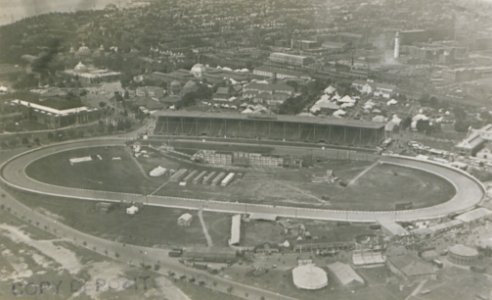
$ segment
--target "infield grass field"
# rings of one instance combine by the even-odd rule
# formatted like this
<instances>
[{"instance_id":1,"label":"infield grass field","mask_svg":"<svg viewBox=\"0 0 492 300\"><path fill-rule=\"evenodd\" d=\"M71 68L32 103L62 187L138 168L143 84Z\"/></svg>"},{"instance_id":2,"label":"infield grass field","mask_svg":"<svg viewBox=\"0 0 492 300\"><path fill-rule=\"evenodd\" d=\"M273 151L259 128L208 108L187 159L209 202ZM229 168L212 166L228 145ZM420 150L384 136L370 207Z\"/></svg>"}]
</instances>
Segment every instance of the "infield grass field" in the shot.
<instances>
[{"instance_id":1,"label":"infield grass field","mask_svg":"<svg viewBox=\"0 0 492 300\"><path fill-rule=\"evenodd\" d=\"M449 200L455 193L454 187L445 179L423 171L386 164L380 164L369 161L359 161L319 159L309 168L249 168L237 169L217 168L169 157L155 151L149 151L147 157L133 158L128 150L123 147L97 147L56 153L33 162L26 169L27 174L37 180L57 185L90 189L134 193L217 200L222 201L324 208L325 209L381 211L395 210L395 204L410 203L414 209L435 205ZM171 169L185 168L199 172L215 170L240 174L227 187L215 186L208 184L193 184L190 180L186 186L181 186L176 182L169 182L169 175L153 178L148 176L149 171L159 165ZM70 164L69 158L91 156L93 161Z\"/></svg>"}]
</instances>

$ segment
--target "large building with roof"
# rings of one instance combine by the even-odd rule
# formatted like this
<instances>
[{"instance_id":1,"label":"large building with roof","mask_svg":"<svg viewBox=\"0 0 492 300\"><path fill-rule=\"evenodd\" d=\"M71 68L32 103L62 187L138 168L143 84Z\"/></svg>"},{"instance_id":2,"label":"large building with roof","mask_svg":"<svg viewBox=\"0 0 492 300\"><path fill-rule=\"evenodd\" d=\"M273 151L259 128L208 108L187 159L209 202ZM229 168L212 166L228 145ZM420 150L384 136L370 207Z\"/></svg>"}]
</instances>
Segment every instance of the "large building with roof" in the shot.
<instances>
[{"instance_id":1,"label":"large building with roof","mask_svg":"<svg viewBox=\"0 0 492 300\"><path fill-rule=\"evenodd\" d=\"M492 124L488 124L483 127L479 129L472 129L469 133L466 138L459 142L456 147L462 154L475 155L487 141L492 141Z\"/></svg>"},{"instance_id":2,"label":"large building with roof","mask_svg":"<svg viewBox=\"0 0 492 300\"><path fill-rule=\"evenodd\" d=\"M49 128L57 128L77 124L82 124L97 120L100 115L98 109L82 106L64 109L60 109L41 104L22 100L16 99L11 101L10 100L10 105L18 107L20 111L30 119L34 119L39 123L44 125Z\"/></svg>"},{"instance_id":3,"label":"large building with roof","mask_svg":"<svg viewBox=\"0 0 492 300\"><path fill-rule=\"evenodd\" d=\"M359 275L357 273L350 265L339 262L335 262L328 265L327 267L341 285L348 287L355 287L364 285L365 282L363 278Z\"/></svg>"},{"instance_id":4,"label":"large building with roof","mask_svg":"<svg viewBox=\"0 0 492 300\"><path fill-rule=\"evenodd\" d=\"M158 119L155 131L155 135L205 137L238 138L260 140L259 139L319 143L335 145L365 147L373 147L381 143L384 138L384 124L372 122L331 118L323 118L279 115L267 115L221 114L198 112L170 111L163 111L156 114Z\"/></svg>"},{"instance_id":5,"label":"large building with roof","mask_svg":"<svg viewBox=\"0 0 492 300\"><path fill-rule=\"evenodd\" d=\"M87 66L80 62L72 69L68 69L63 72L65 75L76 79L83 85L89 85L104 82L118 81L121 76L121 72L113 71L106 69L99 69L93 66Z\"/></svg>"},{"instance_id":6,"label":"large building with roof","mask_svg":"<svg viewBox=\"0 0 492 300\"><path fill-rule=\"evenodd\" d=\"M286 65L296 66L301 67L314 62L315 61L311 58L306 56L290 54L288 53L275 52L271 53L269 57L270 61L276 63Z\"/></svg>"}]
</instances>

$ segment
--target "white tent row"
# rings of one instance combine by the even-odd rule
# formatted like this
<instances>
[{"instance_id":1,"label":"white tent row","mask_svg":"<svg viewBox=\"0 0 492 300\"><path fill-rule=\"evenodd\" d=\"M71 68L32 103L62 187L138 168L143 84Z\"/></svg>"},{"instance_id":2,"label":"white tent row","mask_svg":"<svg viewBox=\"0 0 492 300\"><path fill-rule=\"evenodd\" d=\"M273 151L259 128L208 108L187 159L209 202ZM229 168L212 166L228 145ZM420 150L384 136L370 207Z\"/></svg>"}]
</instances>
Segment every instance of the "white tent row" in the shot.
<instances>
[{"instance_id":1,"label":"white tent row","mask_svg":"<svg viewBox=\"0 0 492 300\"><path fill-rule=\"evenodd\" d=\"M344 116L345 114L346 116L346 111L345 111L341 109L338 110L333 113L334 118L335 117L340 118Z\"/></svg>"}]
</instances>

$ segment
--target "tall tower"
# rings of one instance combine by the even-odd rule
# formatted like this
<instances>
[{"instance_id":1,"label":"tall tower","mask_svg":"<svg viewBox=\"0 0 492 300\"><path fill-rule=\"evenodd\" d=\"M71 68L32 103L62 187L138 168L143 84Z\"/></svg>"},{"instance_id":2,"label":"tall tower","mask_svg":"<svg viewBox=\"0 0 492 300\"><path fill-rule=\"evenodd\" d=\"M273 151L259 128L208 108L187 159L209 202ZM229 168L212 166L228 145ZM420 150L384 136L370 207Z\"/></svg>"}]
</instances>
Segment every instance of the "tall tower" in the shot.
<instances>
[{"instance_id":1,"label":"tall tower","mask_svg":"<svg viewBox=\"0 0 492 300\"><path fill-rule=\"evenodd\" d=\"M399 32L396 32L394 43L394 55L393 53L394 59L398 59L400 54L400 39Z\"/></svg>"}]
</instances>

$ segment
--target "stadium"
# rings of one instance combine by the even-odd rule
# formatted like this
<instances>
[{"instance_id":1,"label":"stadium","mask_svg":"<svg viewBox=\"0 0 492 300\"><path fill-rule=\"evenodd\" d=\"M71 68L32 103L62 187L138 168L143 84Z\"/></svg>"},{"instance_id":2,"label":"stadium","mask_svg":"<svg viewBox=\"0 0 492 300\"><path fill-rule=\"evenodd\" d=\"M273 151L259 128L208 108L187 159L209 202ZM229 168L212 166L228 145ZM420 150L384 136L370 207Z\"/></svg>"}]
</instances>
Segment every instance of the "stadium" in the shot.
<instances>
[{"instance_id":1,"label":"stadium","mask_svg":"<svg viewBox=\"0 0 492 300\"><path fill-rule=\"evenodd\" d=\"M373 148L382 142L384 138L384 124L371 122L352 120L344 120L333 118L318 118L295 116L265 116L237 114L220 114L197 112L166 111L157 113L157 122L154 135L200 137L217 137L221 138L282 141L317 143L325 143L331 145L351 146L365 148Z\"/></svg>"},{"instance_id":2,"label":"stadium","mask_svg":"<svg viewBox=\"0 0 492 300\"><path fill-rule=\"evenodd\" d=\"M238 185L229 188L233 191L227 200L214 198L227 193L217 192L220 187L207 187L203 184L180 187L177 182L155 182L156 186L166 185L165 191L175 189L177 194L151 193L140 190L141 186L137 181L148 183L143 175L137 178L138 168L134 164L136 159L118 154L119 160L114 160L115 154L104 155L105 149L119 148L122 154L129 140L125 138L110 137L103 139L90 139L49 145L22 153L5 162L1 169L1 180L10 187L24 191L53 196L94 201L121 202L138 202L151 206L190 209L202 209L210 211L233 213L259 213L285 217L356 222L374 222L383 219L401 222L439 218L471 209L480 203L486 194L480 182L463 171L438 163L400 156L377 156L376 162L363 166L369 171L381 167L399 168L433 177L428 181L413 175L406 177L400 175L405 171L399 171L399 177L391 169L377 182L393 185L393 191L382 196L378 193L387 187L372 185L372 190L358 189L359 201L364 206L350 205L351 197L344 196L337 206L327 206L323 203L316 206L298 205L294 202L272 203L244 202L237 196L241 193L233 188L241 188L256 193L260 191L243 177ZM194 139L205 145L210 143L211 137L226 137L234 140L249 139L267 141L273 141L285 148L295 148L299 151L310 151L309 147L318 151L320 147L307 143L305 148L291 146L282 140L302 143L306 141L311 142L374 148L383 139L384 129L381 124L351 121L296 117L265 117L259 118L236 115L225 116L200 113L165 112L157 115L156 136L163 135L173 136L177 139ZM94 159L91 163L99 166L100 173L108 172L105 176L113 180L113 185L119 187L122 181L117 175L125 171L131 174L136 190L111 190L106 188L102 177L95 182L96 188L73 184L78 179L83 180L84 174L74 167L61 165L41 168L54 174L64 169L64 176L73 176L72 185L62 185L57 180L50 182L42 176L37 178L28 172L32 165L51 157L53 162L58 161L55 155L65 155L65 165L72 155L69 151L83 151L86 156L103 154L104 158ZM397 186L414 188L408 178L412 179L414 183L427 185L431 193L435 180L445 180L454 190L439 202L430 202L421 206L408 209L396 209L392 205L402 197ZM299 169L292 169L288 183L299 185L290 190L282 186L270 193L276 197L289 198L301 188L310 189L314 184L304 184L298 176ZM367 196L373 192L388 209L368 209L365 205L372 201ZM337 190L324 181L315 185L321 189ZM85 180L94 180L87 175L97 172L86 167ZM259 182L270 185L269 177L260 177ZM371 180L371 176L363 172L356 176ZM406 197L418 197L417 192L412 190ZM200 174L205 172L197 170L186 174ZM351 156L346 156L345 160L352 164ZM432 198L432 194L424 194L424 199ZM119 169L111 169L115 164L121 164ZM403 184L393 184L394 180L400 180ZM253 170L248 172L256 176L257 171ZM312 173L305 176L312 181ZM203 197L208 191L211 197ZM339 190L348 189L337 186Z\"/></svg>"}]
</instances>

